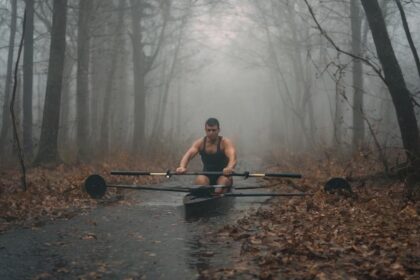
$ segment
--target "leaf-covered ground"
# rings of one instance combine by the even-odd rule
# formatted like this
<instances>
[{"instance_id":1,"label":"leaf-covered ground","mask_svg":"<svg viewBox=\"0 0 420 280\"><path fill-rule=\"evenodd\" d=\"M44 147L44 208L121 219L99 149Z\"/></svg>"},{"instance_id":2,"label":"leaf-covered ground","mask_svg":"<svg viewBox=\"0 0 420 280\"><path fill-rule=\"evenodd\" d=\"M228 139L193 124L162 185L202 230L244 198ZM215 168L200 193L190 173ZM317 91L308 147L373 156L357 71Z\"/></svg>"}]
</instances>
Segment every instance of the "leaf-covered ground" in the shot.
<instances>
[{"instance_id":1,"label":"leaf-covered ground","mask_svg":"<svg viewBox=\"0 0 420 280\"><path fill-rule=\"evenodd\" d=\"M208 238L215 238L220 242L239 243L235 266L204 269L200 278L208 279L420 279L420 202L408 202L405 198L404 182L376 175L382 168L376 161L363 156L347 161L334 159L326 154L321 158L282 157L278 160L273 160L269 170L301 172L305 178L300 180L266 180L264 184L270 185L273 190L285 192L302 191L311 192L313 196L271 199L264 208L259 209L243 218L235 224L226 226ZM20 190L20 172L16 170L0 170L0 232L17 225L39 226L52 219L70 217L85 210L118 197L113 189L109 191L106 198L98 202L89 198L82 188L83 180L92 173L107 175L111 169L164 170L171 165L165 160L157 159L153 162L134 163L127 157L90 165L61 165L53 169L41 168L31 168L28 172L28 191L24 192ZM337 176L347 177L350 181L355 195L348 196L333 194L326 194L323 190L324 183L330 178ZM154 183L150 177L142 177L131 181L139 184ZM110 176L103 176L109 181Z\"/></svg>"},{"instance_id":2,"label":"leaf-covered ground","mask_svg":"<svg viewBox=\"0 0 420 280\"><path fill-rule=\"evenodd\" d=\"M235 225L226 226L214 237L223 242L239 242L241 250L237 252L236 266L231 267L217 268L201 271L202 279L420 279L420 203L408 202L405 198L404 182L380 176L369 176L377 173L380 168L375 162L360 158L347 162L328 160L320 161L294 158L289 160L290 165L274 165L273 170L282 171L292 169L305 175L305 179L293 182L271 180L267 182L276 191L295 191L290 186L295 184L294 188L314 193L313 197L275 198L269 201L267 207L260 209L238 221ZM352 187L355 195L349 196L334 194L326 194L323 190L324 183L333 176L350 176Z\"/></svg>"},{"instance_id":3,"label":"leaf-covered ground","mask_svg":"<svg viewBox=\"0 0 420 280\"><path fill-rule=\"evenodd\" d=\"M133 160L124 155L111 160L107 160L88 165L60 165L53 168L29 168L27 172L27 178L28 188L26 192L22 191L21 176L20 168L8 169L0 170L0 232L4 231L16 226L23 226L28 227L37 226L41 226L51 220L59 218L69 218L80 212L97 206L98 203L107 203L123 196L115 193L115 189L108 189L105 197L99 201L90 199L83 189L83 183L86 177L92 174L99 174L109 181L115 182L122 179L109 176L109 172L114 169L139 170L164 170L163 167L167 168L168 164L167 160L157 160L151 161ZM158 179L145 176L144 177L132 178L128 179L130 183L145 184L156 183Z\"/></svg>"}]
</instances>

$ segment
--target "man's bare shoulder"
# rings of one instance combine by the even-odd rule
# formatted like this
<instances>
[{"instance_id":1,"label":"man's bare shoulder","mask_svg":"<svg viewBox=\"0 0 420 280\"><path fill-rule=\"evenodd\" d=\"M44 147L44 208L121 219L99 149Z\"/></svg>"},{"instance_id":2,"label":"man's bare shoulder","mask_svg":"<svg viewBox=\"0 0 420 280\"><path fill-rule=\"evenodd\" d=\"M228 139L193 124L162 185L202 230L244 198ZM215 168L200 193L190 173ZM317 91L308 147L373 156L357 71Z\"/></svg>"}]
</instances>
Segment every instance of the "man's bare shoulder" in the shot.
<instances>
[{"instance_id":1,"label":"man's bare shoulder","mask_svg":"<svg viewBox=\"0 0 420 280\"><path fill-rule=\"evenodd\" d=\"M222 141L223 146L233 146L233 141L228 138L224 137L223 136Z\"/></svg>"},{"instance_id":2,"label":"man's bare shoulder","mask_svg":"<svg viewBox=\"0 0 420 280\"><path fill-rule=\"evenodd\" d=\"M192 146L196 147L200 147L203 143L204 139L203 141L203 138L198 138L200 139L195 140L192 145Z\"/></svg>"},{"instance_id":3,"label":"man's bare shoulder","mask_svg":"<svg viewBox=\"0 0 420 280\"><path fill-rule=\"evenodd\" d=\"M232 140L228 138L223 136L222 141L226 143L227 142L232 143Z\"/></svg>"}]
</instances>

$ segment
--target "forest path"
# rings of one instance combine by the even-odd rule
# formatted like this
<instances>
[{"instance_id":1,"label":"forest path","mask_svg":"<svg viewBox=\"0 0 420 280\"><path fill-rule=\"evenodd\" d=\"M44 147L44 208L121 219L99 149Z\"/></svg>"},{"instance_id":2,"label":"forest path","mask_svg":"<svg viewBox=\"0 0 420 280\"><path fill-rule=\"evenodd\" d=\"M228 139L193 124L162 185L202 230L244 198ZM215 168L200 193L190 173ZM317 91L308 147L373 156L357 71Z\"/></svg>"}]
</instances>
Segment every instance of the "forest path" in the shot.
<instances>
[{"instance_id":1,"label":"forest path","mask_svg":"<svg viewBox=\"0 0 420 280\"><path fill-rule=\"evenodd\" d=\"M182 203L183 193L132 191L125 194L126 199L115 203L100 206L92 211L78 215L69 220L59 220L40 228L18 229L0 235L0 279L89 279L93 278L110 279L194 279L198 277L201 270L217 266L228 266L232 260L233 244L208 243L203 237L226 225L233 223L239 218L244 216L249 209L259 207L267 198L250 197L235 198L230 208L217 215L197 218L186 217ZM173 178L160 185L167 186L183 184L188 185L191 178ZM255 179L244 180L240 178L234 180L236 186L248 186L258 184Z\"/></svg>"}]
</instances>

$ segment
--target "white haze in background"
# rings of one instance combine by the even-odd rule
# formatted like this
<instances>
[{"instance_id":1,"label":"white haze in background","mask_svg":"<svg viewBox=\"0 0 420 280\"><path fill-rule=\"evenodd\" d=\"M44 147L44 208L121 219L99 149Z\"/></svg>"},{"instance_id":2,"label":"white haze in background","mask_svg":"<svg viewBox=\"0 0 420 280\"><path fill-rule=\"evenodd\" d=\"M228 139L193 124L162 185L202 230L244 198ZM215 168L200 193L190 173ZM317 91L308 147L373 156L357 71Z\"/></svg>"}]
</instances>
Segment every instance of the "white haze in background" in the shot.
<instances>
[{"instance_id":1,"label":"white haze in background","mask_svg":"<svg viewBox=\"0 0 420 280\"><path fill-rule=\"evenodd\" d=\"M280 118L281 114L276 115L276 111L285 110L292 119L293 113L289 106L282 103L279 95L284 94L284 88L278 89L270 78L269 71L265 67L249 66L240 59L247 55L240 52L244 49L253 49L262 53L267 51L260 42L255 42L245 34L250 29L258 30L258 25L247 17L255 11L246 8L246 1L233 1L231 8L221 7L209 15L203 14L191 24L196 33L196 39L201 47L198 60L207 59L211 62L200 71L189 73L182 86L182 134L185 138L185 148L190 144L190 140L203 136L204 132L203 123L209 117L217 117L221 123L221 134L234 140L242 153L266 153L273 149L290 149L295 151L304 150L308 147L297 145L291 141L299 142L303 136L297 127L290 127L290 124ZM311 97L313 102L316 128L316 135L312 135L316 143L326 146L332 145L333 133L334 104L336 91L335 84L326 72L319 75L326 65L317 65L312 68L312 77ZM376 129L384 122L395 122L395 115L388 91L380 80L372 75L372 70L364 64L364 71L369 75L364 75L366 115L370 118L373 128L380 137L390 138L388 144L400 144L400 136L397 127L394 135L383 136L386 132ZM352 130L352 88L351 65L348 56L342 55L338 60L347 65L343 83L347 100L343 100L343 140L350 145ZM401 66L407 75L409 84L417 80L416 73L401 25L396 23L397 27L390 31L396 51L399 55ZM293 80L293 75L290 66L290 58L279 56L281 66L288 79ZM273 143L270 133L273 129L282 135L288 135L289 143ZM390 119L383 119L379 114L384 105L389 112ZM414 41L419 42L416 32L417 24L411 24ZM328 50L331 59L337 58L337 52L330 46ZM372 58L374 47L369 34L369 54ZM320 37L318 29L311 28L312 37ZM349 33L346 38L335 39L340 43L351 40ZM310 54L316 57L318 50L316 45ZM307 19L309 25L315 25L309 15ZM419 21L418 17L412 16L411 23ZM327 32L335 27L326 25ZM290 80L292 94L294 93L293 82ZM369 132L366 125L366 136L370 138ZM312 64L308 57L305 63ZM167 121L166 130L171 120ZM277 46L281 49L288 46ZM347 44L344 49L350 48ZM400 20L394 15L395 20Z\"/></svg>"},{"instance_id":2,"label":"white haze in background","mask_svg":"<svg viewBox=\"0 0 420 280\"><path fill-rule=\"evenodd\" d=\"M169 145L182 154L194 139L204 136L204 122L209 117L219 118L221 125L221 135L233 139L238 147L239 154L263 154L277 150L305 151L302 131L291 122L294 117L291 107L281 101L286 89L277 87L267 67L250 63L249 58L253 52L266 56L268 52L264 32L253 19L258 16L247 0L222 1L209 10L208 5L194 8L193 17L189 17L185 40L181 53L186 56L193 49L195 54L179 69L175 79L171 83L164 126L165 132L170 131L180 122L179 131L162 140ZM335 84L325 70L321 76L325 64L311 67L313 77L311 91L316 129L315 134L311 136L319 146L332 147L332 141L335 94ZM401 137L397 126L392 132L379 129L384 122L395 123L395 116L389 94L384 85L364 64L365 111L380 139L387 133L388 142L382 144L397 146ZM388 29L402 69L405 75L409 89L413 92L419 91L420 87L416 69L398 14L393 13ZM131 147L133 123L133 89L132 64L128 60L126 72L125 92L117 94L126 100L117 106L126 107L115 111L124 111L114 125L113 132L125 139L114 139L113 146ZM34 90L34 123L40 124L45 90L49 41L36 40ZM344 141L351 144L352 122L352 89L351 64L349 58L344 55L338 56L336 51L330 45L321 47L329 54L327 63L334 62L329 70L333 72L335 63L346 64L344 83L347 100L344 105ZM332 19L328 9L319 7L319 1L313 1L316 13L326 31L344 49L349 50L350 31L345 18L339 21ZM160 66L148 78L152 81L147 93L146 125L149 135L155 122L157 104L163 87L155 86L163 83ZM291 94L296 93L291 60L286 51L296 46L285 46L280 43L276 45L282 70L288 80ZM66 82L70 82L68 105L70 110L67 122L72 136L76 133L75 93L75 67L71 76ZM304 30L303 21L308 25L311 38L322 38L301 2L291 0L287 3L297 6L302 20L297 26L299 30ZM8 25L3 23L0 30L4 35L1 39L0 60L1 90L4 91L4 78L7 55ZM406 10L415 46L420 50L420 19L418 9ZM370 34L368 34L368 56L375 61L376 54ZM126 33L126 59L131 60L131 45ZM281 26L280 33L281 39L288 36L287 26ZM313 58L319 57L319 46L315 45L311 51ZM38 22L37 31L41 34L47 34L45 27ZM387 119L379 114L383 107L390 112ZM40 125L34 126L34 138L38 139ZM181 98L181 114L177 113L177 97ZM0 0L1 6L10 6L6 1ZM341 7L341 3L332 3L331 7ZM366 126L366 137L372 141ZM273 130L277 138L273 141ZM201 1L192 1L198 5ZM127 18L127 27L131 19ZM305 63L312 65L307 59Z\"/></svg>"},{"instance_id":3,"label":"white haze in background","mask_svg":"<svg viewBox=\"0 0 420 280\"><path fill-rule=\"evenodd\" d=\"M202 15L197 22L193 23L191 29L198 33L200 50L199 58L205 58L211 62L198 72L188 74L188 78L182 87L182 134L185 138L184 148L190 145L191 140L204 136L204 123L207 118L212 117L219 119L221 127L221 135L233 140L241 153L246 154L253 152L264 150L263 146L267 146L269 139L269 130L268 126L270 116L267 110L270 100L267 100L267 86L270 82L267 73L262 69L245 67L239 60L232 57L235 52L233 45L237 39L237 29L246 29L246 25L252 24L244 15L240 15L240 9L233 13L231 9L224 12L219 11L210 15ZM241 42L248 45L250 42ZM170 120L166 120L168 126Z\"/></svg>"}]
</instances>

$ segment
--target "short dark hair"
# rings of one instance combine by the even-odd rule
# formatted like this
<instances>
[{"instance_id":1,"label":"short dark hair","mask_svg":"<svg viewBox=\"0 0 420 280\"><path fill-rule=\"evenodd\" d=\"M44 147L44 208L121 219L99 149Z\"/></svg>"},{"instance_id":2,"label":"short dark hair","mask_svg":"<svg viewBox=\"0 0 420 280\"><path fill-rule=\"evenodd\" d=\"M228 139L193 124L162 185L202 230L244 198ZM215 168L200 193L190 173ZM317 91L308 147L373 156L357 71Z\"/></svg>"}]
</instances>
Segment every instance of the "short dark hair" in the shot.
<instances>
[{"instance_id":1,"label":"short dark hair","mask_svg":"<svg viewBox=\"0 0 420 280\"><path fill-rule=\"evenodd\" d=\"M216 127L220 128L219 121L215 118L209 118L205 123L205 125L210 126L218 126Z\"/></svg>"}]
</instances>

